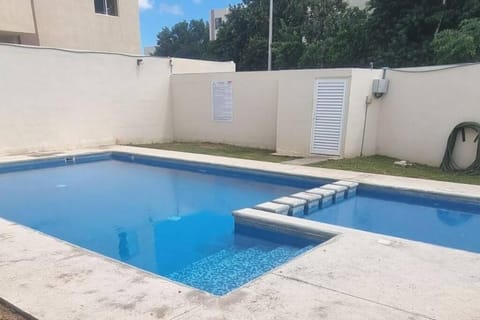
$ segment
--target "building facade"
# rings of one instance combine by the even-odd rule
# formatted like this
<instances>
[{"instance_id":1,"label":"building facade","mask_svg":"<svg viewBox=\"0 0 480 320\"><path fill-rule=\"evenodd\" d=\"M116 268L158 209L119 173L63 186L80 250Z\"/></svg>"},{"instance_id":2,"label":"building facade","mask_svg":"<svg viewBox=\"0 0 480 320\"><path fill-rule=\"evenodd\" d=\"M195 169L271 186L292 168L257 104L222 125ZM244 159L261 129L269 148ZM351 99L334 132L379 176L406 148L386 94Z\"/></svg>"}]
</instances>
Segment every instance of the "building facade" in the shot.
<instances>
[{"instance_id":1,"label":"building facade","mask_svg":"<svg viewBox=\"0 0 480 320\"><path fill-rule=\"evenodd\" d=\"M346 2L351 6L355 7L359 7L360 9L364 9L366 5L368 0L347 0Z\"/></svg>"},{"instance_id":2,"label":"building facade","mask_svg":"<svg viewBox=\"0 0 480 320\"><path fill-rule=\"evenodd\" d=\"M138 0L0 0L0 42L84 50L132 53L140 54L140 34Z\"/></svg>"},{"instance_id":3,"label":"building facade","mask_svg":"<svg viewBox=\"0 0 480 320\"><path fill-rule=\"evenodd\" d=\"M224 8L222 9L212 9L210 14L209 29L210 37L210 41L212 41L216 40L218 30L222 24L226 21L226 17L229 13L229 9L228 8Z\"/></svg>"}]
</instances>

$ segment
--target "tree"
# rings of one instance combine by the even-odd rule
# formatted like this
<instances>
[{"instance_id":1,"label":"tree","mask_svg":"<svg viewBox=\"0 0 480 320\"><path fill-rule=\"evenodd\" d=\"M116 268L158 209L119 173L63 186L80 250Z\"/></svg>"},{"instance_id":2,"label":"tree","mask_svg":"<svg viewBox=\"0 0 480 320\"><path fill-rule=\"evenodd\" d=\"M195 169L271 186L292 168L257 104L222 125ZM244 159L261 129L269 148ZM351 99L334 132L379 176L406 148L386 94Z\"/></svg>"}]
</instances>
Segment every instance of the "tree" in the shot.
<instances>
[{"instance_id":1,"label":"tree","mask_svg":"<svg viewBox=\"0 0 480 320\"><path fill-rule=\"evenodd\" d=\"M367 21L367 25L369 48L369 59L377 65L395 67L426 65L434 63L434 54L431 43L438 32L445 29L457 29L462 20L480 15L480 1L475 0L422 0L370 0L368 7L370 14Z\"/></svg>"},{"instance_id":2,"label":"tree","mask_svg":"<svg viewBox=\"0 0 480 320\"><path fill-rule=\"evenodd\" d=\"M316 18L324 20L323 32L312 37L310 41L307 40L305 50L298 64L299 67L336 67L367 66L369 63L367 58L367 34L366 29L367 11L349 7L347 8L340 8L334 16L331 12L330 17ZM315 23L312 29L318 29Z\"/></svg>"},{"instance_id":3,"label":"tree","mask_svg":"<svg viewBox=\"0 0 480 320\"><path fill-rule=\"evenodd\" d=\"M436 35L432 43L432 47L435 54L435 62L439 64L447 64L480 61L480 18L473 18L462 21L458 30L450 29L443 30Z\"/></svg>"},{"instance_id":4,"label":"tree","mask_svg":"<svg viewBox=\"0 0 480 320\"><path fill-rule=\"evenodd\" d=\"M201 20L192 20L189 22L184 21L176 24L170 29L166 27L157 35L157 44L154 55L159 56L166 56L183 58L202 59L208 58L209 34L208 24Z\"/></svg>"},{"instance_id":5,"label":"tree","mask_svg":"<svg viewBox=\"0 0 480 320\"><path fill-rule=\"evenodd\" d=\"M266 69L267 64L268 34L268 0L244 0L243 3L230 7L230 12L225 23L218 29L217 39L211 47L211 54L218 59L223 60L232 60L236 62L238 70L247 70Z\"/></svg>"},{"instance_id":6,"label":"tree","mask_svg":"<svg viewBox=\"0 0 480 320\"><path fill-rule=\"evenodd\" d=\"M343 0L274 0L273 41L272 47L273 69L287 69L303 67L320 67L361 64L365 64L365 42L364 42L366 11L349 8ZM212 45L211 55L219 59L236 61L238 70L265 70L267 66L268 40L268 20L269 0L244 0L241 4L231 7L227 21L220 29L216 40ZM329 48L335 45L335 50Z\"/></svg>"},{"instance_id":7,"label":"tree","mask_svg":"<svg viewBox=\"0 0 480 320\"><path fill-rule=\"evenodd\" d=\"M370 60L374 62L376 66L386 66L393 67L423 65L431 61L432 53L430 49L430 43L440 22L440 15L442 4L442 0L404 0L400 1L392 0L371 0L369 4L369 9L371 12L368 23L369 44Z\"/></svg>"},{"instance_id":8,"label":"tree","mask_svg":"<svg viewBox=\"0 0 480 320\"><path fill-rule=\"evenodd\" d=\"M478 32L478 23L471 19L480 16L480 0L370 0L365 10L349 7L344 0L274 0L272 59L272 69L314 68L323 67L364 67L373 62L375 66L399 67L427 65L477 60L479 37L474 35ZM212 42L208 41L208 26L201 20L194 20L177 24L172 29L164 28L159 34L156 55L222 60L233 60L237 65L237 70L267 70L269 0L244 0L239 4L231 7L227 20L218 31L217 40Z\"/></svg>"}]
</instances>

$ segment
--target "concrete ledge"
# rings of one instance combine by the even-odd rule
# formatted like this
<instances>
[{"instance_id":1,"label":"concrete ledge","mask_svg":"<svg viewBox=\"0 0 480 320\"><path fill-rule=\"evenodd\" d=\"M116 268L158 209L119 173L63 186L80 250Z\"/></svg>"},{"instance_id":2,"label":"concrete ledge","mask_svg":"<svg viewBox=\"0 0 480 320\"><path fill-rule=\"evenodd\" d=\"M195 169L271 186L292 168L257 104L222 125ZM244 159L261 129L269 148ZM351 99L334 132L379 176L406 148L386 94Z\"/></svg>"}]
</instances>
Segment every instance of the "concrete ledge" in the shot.
<instances>
[{"instance_id":1,"label":"concrete ledge","mask_svg":"<svg viewBox=\"0 0 480 320\"><path fill-rule=\"evenodd\" d=\"M279 230L289 233L293 233L312 238L316 238L324 240L336 236L336 233L325 231L323 224L308 220L296 218L291 216L285 216L254 209L246 208L244 209L237 210L232 213L236 223L244 224L263 227Z\"/></svg>"}]
</instances>

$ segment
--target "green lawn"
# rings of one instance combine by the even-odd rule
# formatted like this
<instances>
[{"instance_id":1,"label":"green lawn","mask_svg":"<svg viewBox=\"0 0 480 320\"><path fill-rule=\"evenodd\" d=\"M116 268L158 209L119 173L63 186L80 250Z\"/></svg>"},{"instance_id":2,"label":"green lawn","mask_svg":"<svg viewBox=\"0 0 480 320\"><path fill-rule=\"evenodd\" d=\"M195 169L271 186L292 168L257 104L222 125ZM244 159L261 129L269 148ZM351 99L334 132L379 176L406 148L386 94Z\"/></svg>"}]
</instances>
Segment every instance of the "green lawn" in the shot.
<instances>
[{"instance_id":1,"label":"green lawn","mask_svg":"<svg viewBox=\"0 0 480 320\"><path fill-rule=\"evenodd\" d=\"M444 172L438 168L424 165L416 164L410 167L404 167L396 166L392 163L398 159L396 159L383 156L370 156L366 157L359 157L350 159L330 160L313 164L311 166L317 167L337 169L389 175L428 179L462 183L480 185L480 176L471 176L459 173L454 173Z\"/></svg>"},{"instance_id":2,"label":"green lawn","mask_svg":"<svg viewBox=\"0 0 480 320\"><path fill-rule=\"evenodd\" d=\"M134 146L159 149L186 152L221 156L245 159L273 162L280 162L295 159L295 157L280 156L272 155L273 150L260 149L236 146L224 144L199 142L192 143L177 142L173 143L157 144L137 145Z\"/></svg>"}]
</instances>

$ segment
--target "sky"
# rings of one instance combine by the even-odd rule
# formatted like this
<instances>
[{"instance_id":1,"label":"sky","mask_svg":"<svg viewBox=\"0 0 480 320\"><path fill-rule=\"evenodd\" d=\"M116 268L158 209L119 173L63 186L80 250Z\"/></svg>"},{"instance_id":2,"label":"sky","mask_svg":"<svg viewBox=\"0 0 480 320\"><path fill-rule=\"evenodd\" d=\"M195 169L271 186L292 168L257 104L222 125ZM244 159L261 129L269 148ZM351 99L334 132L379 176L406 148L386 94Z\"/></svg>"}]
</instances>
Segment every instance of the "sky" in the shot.
<instances>
[{"instance_id":1,"label":"sky","mask_svg":"<svg viewBox=\"0 0 480 320\"><path fill-rule=\"evenodd\" d=\"M211 9L225 8L232 4L240 3L240 0L138 0L140 9L140 24L141 30L142 48L148 46L154 46L156 43L156 35L160 32L163 27L171 27L177 23L184 20L189 21L192 19L202 19L208 22Z\"/></svg>"}]
</instances>

